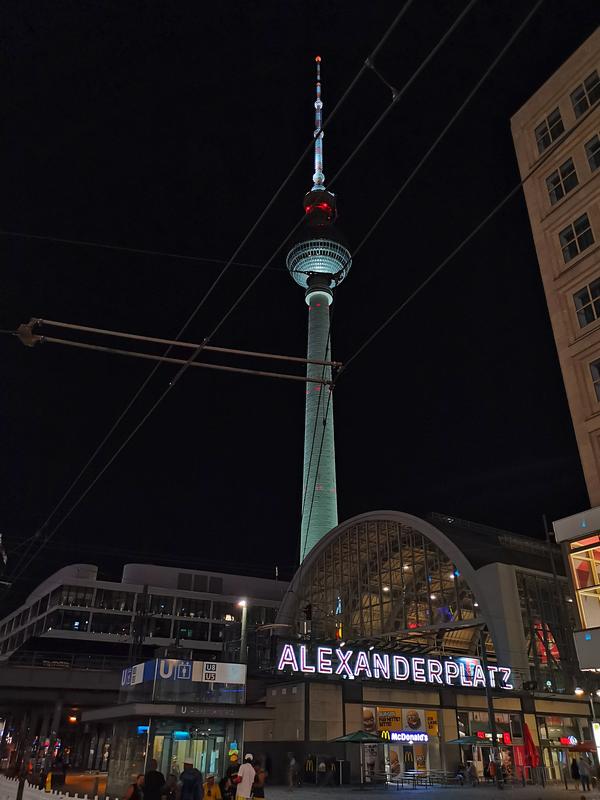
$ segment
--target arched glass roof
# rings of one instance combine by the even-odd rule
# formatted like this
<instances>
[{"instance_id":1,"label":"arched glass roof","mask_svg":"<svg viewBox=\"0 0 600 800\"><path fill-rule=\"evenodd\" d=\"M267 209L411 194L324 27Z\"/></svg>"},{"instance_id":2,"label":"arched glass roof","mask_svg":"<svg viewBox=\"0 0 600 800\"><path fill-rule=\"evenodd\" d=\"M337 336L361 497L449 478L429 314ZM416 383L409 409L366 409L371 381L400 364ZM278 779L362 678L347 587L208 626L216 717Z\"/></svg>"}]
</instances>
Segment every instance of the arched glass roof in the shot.
<instances>
[{"instance_id":1,"label":"arched glass roof","mask_svg":"<svg viewBox=\"0 0 600 800\"><path fill-rule=\"evenodd\" d=\"M396 512L379 512L354 518L332 530L312 551L297 572L280 610L278 622L289 625L293 634L310 634L317 639L374 641L378 646L398 646L399 642L421 649L473 652L477 646L479 626L483 623L480 607L474 592L475 577L473 569L452 542L427 522Z\"/></svg>"}]
</instances>

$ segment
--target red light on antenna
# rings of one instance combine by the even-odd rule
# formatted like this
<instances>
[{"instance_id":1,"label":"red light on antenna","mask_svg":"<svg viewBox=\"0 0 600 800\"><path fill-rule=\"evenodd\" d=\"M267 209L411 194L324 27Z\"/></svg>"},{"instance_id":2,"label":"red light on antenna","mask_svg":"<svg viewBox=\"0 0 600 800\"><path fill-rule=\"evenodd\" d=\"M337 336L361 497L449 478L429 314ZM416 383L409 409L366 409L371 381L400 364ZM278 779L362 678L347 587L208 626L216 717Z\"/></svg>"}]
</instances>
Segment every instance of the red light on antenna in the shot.
<instances>
[{"instance_id":1,"label":"red light on antenna","mask_svg":"<svg viewBox=\"0 0 600 800\"><path fill-rule=\"evenodd\" d=\"M315 59L316 62L319 63L320 63L322 59L321 58L320 56L316 56Z\"/></svg>"}]
</instances>

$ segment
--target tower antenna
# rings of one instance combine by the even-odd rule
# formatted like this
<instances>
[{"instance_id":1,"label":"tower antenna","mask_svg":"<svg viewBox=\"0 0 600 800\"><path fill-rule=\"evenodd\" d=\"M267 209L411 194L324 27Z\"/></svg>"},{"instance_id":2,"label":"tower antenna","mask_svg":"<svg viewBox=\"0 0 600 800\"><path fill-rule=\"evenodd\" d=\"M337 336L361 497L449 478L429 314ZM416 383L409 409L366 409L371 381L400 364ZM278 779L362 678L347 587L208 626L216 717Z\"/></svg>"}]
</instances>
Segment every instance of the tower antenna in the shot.
<instances>
[{"instance_id":1,"label":"tower antenna","mask_svg":"<svg viewBox=\"0 0 600 800\"><path fill-rule=\"evenodd\" d=\"M315 110L315 129L314 134L315 142L314 165L313 185L312 190L325 190L324 182L325 178L323 171L323 139L324 133L322 129L322 113L323 103L321 97L321 56L316 56L315 60L316 64L316 99L314 104Z\"/></svg>"}]
</instances>

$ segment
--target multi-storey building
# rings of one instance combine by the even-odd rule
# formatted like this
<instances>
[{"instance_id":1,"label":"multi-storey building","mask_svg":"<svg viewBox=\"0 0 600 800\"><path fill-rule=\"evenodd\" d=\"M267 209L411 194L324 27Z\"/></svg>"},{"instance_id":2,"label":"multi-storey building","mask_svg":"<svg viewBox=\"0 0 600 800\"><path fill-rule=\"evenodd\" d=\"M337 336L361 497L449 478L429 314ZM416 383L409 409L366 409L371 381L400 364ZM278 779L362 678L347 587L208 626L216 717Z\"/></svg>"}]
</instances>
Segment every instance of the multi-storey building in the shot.
<instances>
[{"instance_id":1,"label":"multi-storey building","mask_svg":"<svg viewBox=\"0 0 600 800\"><path fill-rule=\"evenodd\" d=\"M235 627L245 612L249 627L273 622L287 583L274 580L142 564L124 565L121 582L97 580L97 567L85 563L64 567L41 583L29 596L24 604L0 621L0 659L17 660L20 651L70 651L76 646L79 653L86 651L127 657L132 645L136 643L149 654L153 648L170 646L176 643L194 651L216 653L222 650L227 627ZM246 611L239 601L246 601Z\"/></svg>"},{"instance_id":2,"label":"multi-storey building","mask_svg":"<svg viewBox=\"0 0 600 800\"><path fill-rule=\"evenodd\" d=\"M579 48L541 87L512 118L511 125L534 240L564 382L591 504L600 504L600 27Z\"/></svg>"}]
</instances>

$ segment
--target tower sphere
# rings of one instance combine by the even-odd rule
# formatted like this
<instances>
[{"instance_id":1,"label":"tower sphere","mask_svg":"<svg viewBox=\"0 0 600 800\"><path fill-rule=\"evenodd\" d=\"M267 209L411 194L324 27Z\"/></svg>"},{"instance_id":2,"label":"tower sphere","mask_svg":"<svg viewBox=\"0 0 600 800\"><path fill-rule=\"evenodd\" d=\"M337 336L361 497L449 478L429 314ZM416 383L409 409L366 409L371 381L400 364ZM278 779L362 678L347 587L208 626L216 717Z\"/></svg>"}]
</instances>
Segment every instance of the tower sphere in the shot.
<instances>
[{"instance_id":1,"label":"tower sphere","mask_svg":"<svg viewBox=\"0 0 600 800\"><path fill-rule=\"evenodd\" d=\"M305 289L312 288L319 288L331 293L344 279L348 273L352 264L352 258L343 236L334 224L337 212L335 195L324 188L308 192L304 199L305 219L297 234L292 238L286 261L287 268L295 282Z\"/></svg>"}]
</instances>

